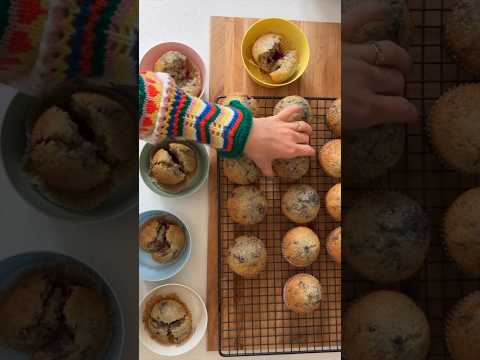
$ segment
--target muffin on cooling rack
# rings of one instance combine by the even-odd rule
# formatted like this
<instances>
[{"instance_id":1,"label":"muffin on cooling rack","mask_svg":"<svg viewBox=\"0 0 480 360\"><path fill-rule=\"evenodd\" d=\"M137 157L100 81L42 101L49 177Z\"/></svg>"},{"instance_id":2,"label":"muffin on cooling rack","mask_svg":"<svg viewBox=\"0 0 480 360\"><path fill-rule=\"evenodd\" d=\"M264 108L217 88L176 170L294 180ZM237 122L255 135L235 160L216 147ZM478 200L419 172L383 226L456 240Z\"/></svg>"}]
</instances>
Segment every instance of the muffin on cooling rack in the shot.
<instances>
[{"instance_id":1,"label":"muffin on cooling rack","mask_svg":"<svg viewBox=\"0 0 480 360\"><path fill-rule=\"evenodd\" d=\"M480 84L468 84L458 86L450 90L439 99L434 106L430 114L428 122L432 145L437 154L447 162L452 167L464 173L480 174L480 129L479 112L478 108L480 101Z\"/></svg>"},{"instance_id":2,"label":"muffin on cooling rack","mask_svg":"<svg viewBox=\"0 0 480 360\"><path fill-rule=\"evenodd\" d=\"M272 164L273 169L276 175L281 178L289 182L294 182L300 179L307 174L310 168L310 157L298 157L291 159L275 159Z\"/></svg>"},{"instance_id":3,"label":"muffin on cooling rack","mask_svg":"<svg viewBox=\"0 0 480 360\"><path fill-rule=\"evenodd\" d=\"M229 249L227 262L231 270L240 276L247 278L255 277L264 270L266 266L267 254L264 243L258 237L245 235L237 238L234 243Z\"/></svg>"},{"instance_id":4,"label":"muffin on cooling rack","mask_svg":"<svg viewBox=\"0 0 480 360\"><path fill-rule=\"evenodd\" d=\"M301 273L293 276L287 280L283 290L283 299L288 309L299 314L306 314L311 313L320 308L320 306L322 295L321 285L318 279L312 275L303 273Z\"/></svg>"},{"instance_id":5,"label":"muffin on cooling rack","mask_svg":"<svg viewBox=\"0 0 480 360\"><path fill-rule=\"evenodd\" d=\"M257 111L257 104L256 100L252 97L248 95L229 95L229 96L219 99L218 103L221 105L228 105L230 102L235 100L240 102L240 103L251 111L255 115Z\"/></svg>"},{"instance_id":6,"label":"muffin on cooling rack","mask_svg":"<svg viewBox=\"0 0 480 360\"><path fill-rule=\"evenodd\" d=\"M449 314L446 325L446 341L451 356L453 360L477 360L480 353L480 343L479 339L480 329L480 291L475 291L457 303L457 304Z\"/></svg>"},{"instance_id":7,"label":"muffin on cooling rack","mask_svg":"<svg viewBox=\"0 0 480 360\"><path fill-rule=\"evenodd\" d=\"M253 184L257 182L261 176L261 172L254 162L245 155L240 156L235 158L223 158L223 172L226 177L232 182L239 185L246 185Z\"/></svg>"},{"instance_id":8,"label":"muffin on cooling rack","mask_svg":"<svg viewBox=\"0 0 480 360\"><path fill-rule=\"evenodd\" d=\"M228 213L234 222L243 225L254 225L263 221L267 211L267 201L262 191L257 186L241 186L234 189L231 196L227 202L227 207Z\"/></svg>"},{"instance_id":9,"label":"muffin on cooling rack","mask_svg":"<svg viewBox=\"0 0 480 360\"><path fill-rule=\"evenodd\" d=\"M328 237L327 235L326 246L327 252L334 261L339 264L341 263L341 251L342 247L341 238L341 227L337 227L329 233Z\"/></svg>"},{"instance_id":10,"label":"muffin on cooling rack","mask_svg":"<svg viewBox=\"0 0 480 360\"><path fill-rule=\"evenodd\" d=\"M428 218L419 204L410 198L400 193L383 191L366 193L354 202L352 207L346 213L343 220L343 254L346 262L357 272L372 281L382 283L391 283L404 280L415 274L422 267L430 245L430 228Z\"/></svg>"},{"instance_id":11,"label":"muffin on cooling rack","mask_svg":"<svg viewBox=\"0 0 480 360\"><path fill-rule=\"evenodd\" d=\"M480 208L480 187L467 191L458 197L449 208L446 214L443 227L445 244L448 253L464 272L475 277L480 277L480 222L479 218Z\"/></svg>"},{"instance_id":12,"label":"muffin on cooling rack","mask_svg":"<svg viewBox=\"0 0 480 360\"><path fill-rule=\"evenodd\" d=\"M281 205L282 212L287 218L296 223L300 224L304 224L314 221L318 214L320 207L320 197L317 191L311 186L303 184L298 184L290 187L284 195L283 194Z\"/></svg>"},{"instance_id":13,"label":"muffin on cooling rack","mask_svg":"<svg viewBox=\"0 0 480 360\"><path fill-rule=\"evenodd\" d=\"M326 198L325 197L327 211L330 216L336 221L341 221L341 214L342 210L341 201L341 183L338 183L332 187L327 193Z\"/></svg>"},{"instance_id":14,"label":"muffin on cooling rack","mask_svg":"<svg viewBox=\"0 0 480 360\"><path fill-rule=\"evenodd\" d=\"M398 292L390 291L376 291L365 296L354 302L347 311L342 323L342 333L343 337L342 352L349 359L415 360L426 360L430 345L430 328L426 317L422 310L408 297Z\"/></svg>"},{"instance_id":15,"label":"muffin on cooling rack","mask_svg":"<svg viewBox=\"0 0 480 360\"><path fill-rule=\"evenodd\" d=\"M342 140L338 139L328 141L326 144L324 144L319 153L319 162L322 168L327 175L336 178L340 178L342 169L341 162L342 157L341 153L342 149Z\"/></svg>"},{"instance_id":16,"label":"muffin on cooling rack","mask_svg":"<svg viewBox=\"0 0 480 360\"><path fill-rule=\"evenodd\" d=\"M329 128L335 137L341 137L341 99L337 99L332 103L327 112L326 117L326 121Z\"/></svg>"},{"instance_id":17,"label":"muffin on cooling rack","mask_svg":"<svg viewBox=\"0 0 480 360\"><path fill-rule=\"evenodd\" d=\"M317 260L320 250L320 242L316 233L311 229L307 227L295 227L287 232L283 237L282 248L282 254L289 263L297 267L307 267Z\"/></svg>"},{"instance_id":18,"label":"muffin on cooling rack","mask_svg":"<svg viewBox=\"0 0 480 360\"><path fill-rule=\"evenodd\" d=\"M455 0L451 8L446 25L446 37L449 50L455 59L464 69L473 74L480 74L480 44L478 40L480 37L480 10L478 1L474 0Z\"/></svg>"},{"instance_id":19,"label":"muffin on cooling rack","mask_svg":"<svg viewBox=\"0 0 480 360\"><path fill-rule=\"evenodd\" d=\"M309 101L300 96L292 95L293 96L288 96L282 99L275 105L273 113L276 115L286 108L290 106L295 105L299 106L302 110L297 114L291 116L290 121L304 121L310 124L313 120L312 111Z\"/></svg>"}]
</instances>

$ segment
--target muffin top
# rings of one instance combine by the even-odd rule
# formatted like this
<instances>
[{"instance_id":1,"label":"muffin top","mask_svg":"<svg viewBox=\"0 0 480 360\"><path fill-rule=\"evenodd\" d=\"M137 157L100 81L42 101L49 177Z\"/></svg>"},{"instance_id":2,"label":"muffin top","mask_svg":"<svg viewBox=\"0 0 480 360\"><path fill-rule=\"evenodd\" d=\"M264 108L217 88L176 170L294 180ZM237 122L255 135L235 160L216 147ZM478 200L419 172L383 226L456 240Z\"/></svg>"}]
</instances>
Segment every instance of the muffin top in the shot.
<instances>
[{"instance_id":1,"label":"muffin top","mask_svg":"<svg viewBox=\"0 0 480 360\"><path fill-rule=\"evenodd\" d=\"M265 269L267 253L264 243L258 237L244 235L237 238L234 244L229 249L227 261L232 271L243 277L253 277Z\"/></svg>"},{"instance_id":2,"label":"muffin top","mask_svg":"<svg viewBox=\"0 0 480 360\"><path fill-rule=\"evenodd\" d=\"M257 182L261 176L261 172L254 162L245 155L240 156L235 158L223 158L223 172L226 177L231 181L236 184L243 185L253 184Z\"/></svg>"},{"instance_id":3,"label":"muffin top","mask_svg":"<svg viewBox=\"0 0 480 360\"><path fill-rule=\"evenodd\" d=\"M261 69L268 73L269 73L277 69L277 62L283 55L283 51L282 44L284 40L283 36L276 34L272 33L268 33L261 36L256 40L252 48L252 55L254 60Z\"/></svg>"},{"instance_id":4,"label":"muffin top","mask_svg":"<svg viewBox=\"0 0 480 360\"><path fill-rule=\"evenodd\" d=\"M335 221L341 221L342 210L341 197L341 183L338 183L328 190L326 197L326 207L329 214Z\"/></svg>"},{"instance_id":5,"label":"muffin top","mask_svg":"<svg viewBox=\"0 0 480 360\"><path fill-rule=\"evenodd\" d=\"M297 95L291 95L293 96L288 96L282 99L275 105L274 110L274 115L278 114L286 108L290 106L295 105L299 106L303 110L296 114L291 116L290 121L304 121L308 123L312 123L312 115L313 113L310 105L308 101L302 97Z\"/></svg>"},{"instance_id":6,"label":"muffin top","mask_svg":"<svg viewBox=\"0 0 480 360\"><path fill-rule=\"evenodd\" d=\"M284 287L283 294L284 301L287 308L296 313L303 314L311 313L319 308L320 306L322 295L321 285L317 278L309 274L301 273L295 275L288 279Z\"/></svg>"},{"instance_id":7,"label":"muffin top","mask_svg":"<svg viewBox=\"0 0 480 360\"><path fill-rule=\"evenodd\" d=\"M290 159L275 159L272 164L273 169L276 175L284 179L289 182L293 182L298 180L307 174L310 168L310 157L297 157Z\"/></svg>"},{"instance_id":8,"label":"muffin top","mask_svg":"<svg viewBox=\"0 0 480 360\"><path fill-rule=\"evenodd\" d=\"M248 95L230 95L219 100L219 104L224 106L229 104L230 102L235 100L238 101L255 115L257 110L257 104L256 100L252 97Z\"/></svg>"},{"instance_id":9,"label":"muffin top","mask_svg":"<svg viewBox=\"0 0 480 360\"><path fill-rule=\"evenodd\" d=\"M341 137L341 99L336 99L331 105L328 110L326 116L327 126L328 124L329 128L336 137Z\"/></svg>"},{"instance_id":10,"label":"muffin top","mask_svg":"<svg viewBox=\"0 0 480 360\"><path fill-rule=\"evenodd\" d=\"M327 142L321 149L319 155L319 162L326 174L332 177L337 178L341 178L341 172L342 168L341 161L342 157L341 153L342 149L342 140L338 139L334 139Z\"/></svg>"},{"instance_id":11,"label":"muffin top","mask_svg":"<svg viewBox=\"0 0 480 360\"><path fill-rule=\"evenodd\" d=\"M243 225L252 225L260 223L265 217L267 210L267 201L262 191L258 187L246 185L248 186L240 186L234 189L231 196L227 201L228 215L236 222Z\"/></svg>"},{"instance_id":12,"label":"muffin top","mask_svg":"<svg viewBox=\"0 0 480 360\"><path fill-rule=\"evenodd\" d=\"M336 263L340 264L341 262L341 251L342 247L341 240L341 227L337 227L337 228L331 231L327 238L326 243L326 247L327 251L330 256Z\"/></svg>"},{"instance_id":13,"label":"muffin top","mask_svg":"<svg viewBox=\"0 0 480 360\"><path fill-rule=\"evenodd\" d=\"M305 267L311 265L318 257L320 250L320 242L318 237L313 230L307 227L295 227L287 232L283 237L282 246L282 254L291 265L298 267Z\"/></svg>"},{"instance_id":14,"label":"muffin top","mask_svg":"<svg viewBox=\"0 0 480 360\"><path fill-rule=\"evenodd\" d=\"M317 191L311 186L303 184L298 184L290 187L283 196L281 205L283 214L292 221L299 224L305 224L314 220L317 216L320 209L320 197Z\"/></svg>"}]
</instances>

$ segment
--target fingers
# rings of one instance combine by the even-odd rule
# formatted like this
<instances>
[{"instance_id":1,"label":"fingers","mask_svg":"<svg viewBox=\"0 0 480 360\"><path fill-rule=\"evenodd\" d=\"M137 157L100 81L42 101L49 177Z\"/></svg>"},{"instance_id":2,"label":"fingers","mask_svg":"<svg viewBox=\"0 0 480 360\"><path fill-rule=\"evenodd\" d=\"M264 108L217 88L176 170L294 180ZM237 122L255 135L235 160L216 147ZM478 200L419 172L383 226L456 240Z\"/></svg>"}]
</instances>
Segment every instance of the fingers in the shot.
<instances>
[{"instance_id":1,"label":"fingers","mask_svg":"<svg viewBox=\"0 0 480 360\"><path fill-rule=\"evenodd\" d=\"M310 135L313 133L313 129L312 129L311 125L306 122L302 121L298 121L296 122L292 122L285 124L286 127L294 131L305 134Z\"/></svg>"},{"instance_id":2,"label":"fingers","mask_svg":"<svg viewBox=\"0 0 480 360\"><path fill-rule=\"evenodd\" d=\"M378 95L374 96L375 112L378 114L388 114L388 118L384 116L384 120L380 118L383 116L379 116L376 120L374 125L381 123L413 123L419 121L419 114L417 108L410 102L406 98L398 96L384 96Z\"/></svg>"},{"instance_id":3,"label":"fingers","mask_svg":"<svg viewBox=\"0 0 480 360\"><path fill-rule=\"evenodd\" d=\"M315 150L312 146L304 144L297 144L294 148L294 156L292 157L298 157L305 156L312 157L316 155L316 151Z\"/></svg>"},{"instance_id":4,"label":"fingers","mask_svg":"<svg viewBox=\"0 0 480 360\"><path fill-rule=\"evenodd\" d=\"M289 106L276 115L277 118L282 121L289 122L292 115L299 113L302 109L300 106L296 105L291 105L293 106Z\"/></svg>"},{"instance_id":5,"label":"fingers","mask_svg":"<svg viewBox=\"0 0 480 360\"><path fill-rule=\"evenodd\" d=\"M293 136L294 137L294 141L299 144L309 144L310 138L310 136L306 134L297 132L295 132Z\"/></svg>"},{"instance_id":6,"label":"fingers","mask_svg":"<svg viewBox=\"0 0 480 360\"><path fill-rule=\"evenodd\" d=\"M376 67L378 66L370 66L370 70L372 79L372 89L375 93L387 95L393 95L400 96L404 94L405 84L405 79L401 72L395 69Z\"/></svg>"},{"instance_id":7,"label":"fingers","mask_svg":"<svg viewBox=\"0 0 480 360\"><path fill-rule=\"evenodd\" d=\"M256 164L263 174L263 175L268 177L272 177L276 175L273 169L272 165L272 161L264 160L260 160L256 161Z\"/></svg>"},{"instance_id":8,"label":"fingers","mask_svg":"<svg viewBox=\"0 0 480 360\"><path fill-rule=\"evenodd\" d=\"M387 9L384 5L377 3L370 3L366 4L362 4L354 7L346 13L342 15L342 41L350 41L358 30L363 26L371 22L378 21L386 20L386 13Z\"/></svg>"}]
</instances>

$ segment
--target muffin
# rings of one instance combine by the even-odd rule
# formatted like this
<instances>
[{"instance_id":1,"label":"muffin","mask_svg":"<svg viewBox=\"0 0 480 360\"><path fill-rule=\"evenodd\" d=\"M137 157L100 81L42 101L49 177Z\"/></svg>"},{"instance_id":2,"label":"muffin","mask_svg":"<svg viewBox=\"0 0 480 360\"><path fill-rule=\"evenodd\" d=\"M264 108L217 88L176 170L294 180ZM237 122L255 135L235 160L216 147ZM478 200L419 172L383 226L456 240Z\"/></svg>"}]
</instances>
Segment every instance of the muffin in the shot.
<instances>
[{"instance_id":1,"label":"muffin","mask_svg":"<svg viewBox=\"0 0 480 360\"><path fill-rule=\"evenodd\" d=\"M293 76L297 68L298 62L298 55L296 50L287 50L284 54L276 63L276 70L270 73L270 77L274 83L282 83L286 81Z\"/></svg>"},{"instance_id":2,"label":"muffin","mask_svg":"<svg viewBox=\"0 0 480 360\"><path fill-rule=\"evenodd\" d=\"M480 84L469 84L467 85L461 85L450 90L446 93L437 101L432 110L429 117L429 126L432 144L437 154L441 157L452 167L464 173L480 174L480 122L478 119L478 105L480 102Z\"/></svg>"},{"instance_id":3,"label":"muffin","mask_svg":"<svg viewBox=\"0 0 480 360\"><path fill-rule=\"evenodd\" d=\"M241 236L235 239L235 243L229 248L227 262L231 270L240 276L247 278L251 278L255 277L264 270L266 266L267 254L264 243L258 238L254 236L248 236Z\"/></svg>"},{"instance_id":4,"label":"muffin","mask_svg":"<svg viewBox=\"0 0 480 360\"><path fill-rule=\"evenodd\" d=\"M308 123L312 123L313 112L310 105L308 101L302 97L297 95L291 95L293 96L288 96L282 99L275 105L273 113L276 115L282 111L290 106L295 105L299 106L303 110L298 113L290 117L289 121L304 121Z\"/></svg>"},{"instance_id":5,"label":"muffin","mask_svg":"<svg viewBox=\"0 0 480 360\"><path fill-rule=\"evenodd\" d=\"M465 70L473 74L480 74L480 45L478 41L480 37L480 12L477 0L455 0L451 8L446 25L446 37L448 48L455 59Z\"/></svg>"},{"instance_id":6,"label":"muffin","mask_svg":"<svg viewBox=\"0 0 480 360\"><path fill-rule=\"evenodd\" d=\"M449 314L446 326L446 341L451 356L453 360L477 360L480 353L480 344L478 336L480 333L480 291L475 291L460 301Z\"/></svg>"},{"instance_id":7,"label":"muffin","mask_svg":"<svg viewBox=\"0 0 480 360\"><path fill-rule=\"evenodd\" d=\"M234 222L243 225L254 225L263 221L267 211L267 201L261 190L254 186L241 186L234 189L230 198L228 199L227 204L228 213Z\"/></svg>"},{"instance_id":8,"label":"muffin","mask_svg":"<svg viewBox=\"0 0 480 360\"><path fill-rule=\"evenodd\" d=\"M282 253L286 260L292 265L298 267L307 267L317 260L320 250L320 242L318 236L310 228L304 227L295 227L286 233L283 238L282 247Z\"/></svg>"},{"instance_id":9,"label":"muffin","mask_svg":"<svg viewBox=\"0 0 480 360\"><path fill-rule=\"evenodd\" d=\"M239 185L246 185L253 184L257 182L261 176L261 172L254 162L245 155L240 156L235 158L223 158L223 172L226 177L232 182Z\"/></svg>"},{"instance_id":10,"label":"muffin","mask_svg":"<svg viewBox=\"0 0 480 360\"><path fill-rule=\"evenodd\" d=\"M252 97L248 95L231 95L224 98L219 99L218 103L225 106L230 104L230 102L235 100L238 101L244 106L250 110L251 110L254 115L256 114L257 110L257 104L256 100Z\"/></svg>"},{"instance_id":11,"label":"muffin","mask_svg":"<svg viewBox=\"0 0 480 360\"><path fill-rule=\"evenodd\" d=\"M275 159L272 164L273 169L276 175L281 178L286 180L288 182L293 182L297 181L307 174L310 168L310 157L296 157L298 158L286 159Z\"/></svg>"},{"instance_id":12,"label":"muffin","mask_svg":"<svg viewBox=\"0 0 480 360\"><path fill-rule=\"evenodd\" d=\"M342 324L342 352L349 359L416 360L425 360L428 355L431 337L429 324L424 313L410 298L398 292L390 291L376 291L365 296L354 302L347 311Z\"/></svg>"},{"instance_id":13,"label":"muffin","mask_svg":"<svg viewBox=\"0 0 480 360\"><path fill-rule=\"evenodd\" d=\"M422 267L430 245L430 230L428 218L419 204L405 195L393 192L373 192L365 194L355 201L344 217L342 225L344 231L343 254L347 263L356 271L369 280L380 283L390 283L402 281L412 276Z\"/></svg>"},{"instance_id":14,"label":"muffin","mask_svg":"<svg viewBox=\"0 0 480 360\"><path fill-rule=\"evenodd\" d=\"M311 313L320 308L320 304L322 296L321 284L317 278L309 274L301 273L288 278L283 290L283 296L284 302L287 308L292 311L299 314L306 314Z\"/></svg>"},{"instance_id":15,"label":"muffin","mask_svg":"<svg viewBox=\"0 0 480 360\"><path fill-rule=\"evenodd\" d=\"M378 177L387 173L389 169L395 166L404 154L406 138L405 129L404 125L380 125L361 130L349 131L344 131L342 136L343 152L343 182L354 183L363 183Z\"/></svg>"},{"instance_id":16,"label":"muffin","mask_svg":"<svg viewBox=\"0 0 480 360\"><path fill-rule=\"evenodd\" d=\"M331 188L327 193L325 201L326 203L326 208L329 215L336 221L341 221L342 206L341 201L341 183L338 183Z\"/></svg>"},{"instance_id":17,"label":"muffin","mask_svg":"<svg viewBox=\"0 0 480 360\"><path fill-rule=\"evenodd\" d=\"M337 178L341 178L341 172L342 168L341 163L342 155L341 157L342 145L342 140L338 139L328 141L322 148L319 153L319 162L322 168L326 174L332 177Z\"/></svg>"},{"instance_id":18,"label":"muffin","mask_svg":"<svg viewBox=\"0 0 480 360\"><path fill-rule=\"evenodd\" d=\"M171 294L164 297L160 296L154 297L147 302L143 316L143 322L146 329L151 337L158 342L165 345L178 345L183 343L190 337L193 332L192 320L192 316L187 306L180 300L176 294Z\"/></svg>"},{"instance_id":19,"label":"muffin","mask_svg":"<svg viewBox=\"0 0 480 360\"><path fill-rule=\"evenodd\" d=\"M465 273L478 278L480 277L480 223L478 215L480 211L480 187L467 191L457 198L449 208L446 214L444 222L444 235L446 248L449 254Z\"/></svg>"},{"instance_id":20,"label":"muffin","mask_svg":"<svg viewBox=\"0 0 480 360\"><path fill-rule=\"evenodd\" d=\"M326 246L327 252L330 256L336 263L341 264L341 251L342 247L341 242L341 227L337 227L337 228L331 231L327 238L326 242Z\"/></svg>"},{"instance_id":21,"label":"muffin","mask_svg":"<svg viewBox=\"0 0 480 360\"><path fill-rule=\"evenodd\" d=\"M327 112L326 117L326 121L329 128L335 137L341 137L341 99L337 99L332 103Z\"/></svg>"},{"instance_id":22,"label":"muffin","mask_svg":"<svg viewBox=\"0 0 480 360\"><path fill-rule=\"evenodd\" d=\"M300 224L304 224L314 221L318 214L320 207L320 197L317 191L311 186L303 184L298 184L290 187L283 196L281 206L282 212L287 218L296 223Z\"/></svg>"},{"instance_id":23,"label":"muffin","mask_svg":"<svg viewBox=\"0 0 480 360\"><path fill-rule=\"evenodd\" d=\"M186 246L186 237L184 231L177 225L168 223L157 217L147 220L141 227L139 233L139 245L141 249L151 254L152 258L156 261L163 264L168 263L178 258Z\"/></svg>"}]
</instances>

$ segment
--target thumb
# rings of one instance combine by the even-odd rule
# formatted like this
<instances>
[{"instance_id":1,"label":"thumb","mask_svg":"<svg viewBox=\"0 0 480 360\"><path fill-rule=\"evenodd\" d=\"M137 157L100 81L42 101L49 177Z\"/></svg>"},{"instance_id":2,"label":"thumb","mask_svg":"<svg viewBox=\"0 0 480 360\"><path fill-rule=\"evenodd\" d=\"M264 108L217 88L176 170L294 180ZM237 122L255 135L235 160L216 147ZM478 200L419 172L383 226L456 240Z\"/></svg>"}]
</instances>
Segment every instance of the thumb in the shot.
<instances>
[{"instance_id":1,"label":"thumb","mask_svg":"<svg viewBox=\"0 0 480 360\"><path fill-rule=\"evenodd\" d=\"M299 106L297 105L291 105L286 108L279 113L278 112L277 116L279 119L279 120L287 122L291 121L290 118L294 115L304 110Z\"/></svg>"},{"instance_id":2,"label":"thumb","mask_svg":"<svg viewBox=\"0 0 480 360\"><path fill-rule=\"evenodd\" d=\"M271 177L275 176L275 172L273 171L272 162L273 161L267 160L258 160L256 163L256 164L262 172L264 176Z\"/></svg>"}]
</instances>

